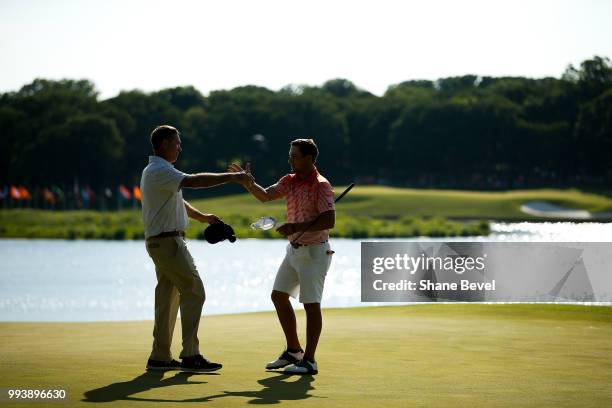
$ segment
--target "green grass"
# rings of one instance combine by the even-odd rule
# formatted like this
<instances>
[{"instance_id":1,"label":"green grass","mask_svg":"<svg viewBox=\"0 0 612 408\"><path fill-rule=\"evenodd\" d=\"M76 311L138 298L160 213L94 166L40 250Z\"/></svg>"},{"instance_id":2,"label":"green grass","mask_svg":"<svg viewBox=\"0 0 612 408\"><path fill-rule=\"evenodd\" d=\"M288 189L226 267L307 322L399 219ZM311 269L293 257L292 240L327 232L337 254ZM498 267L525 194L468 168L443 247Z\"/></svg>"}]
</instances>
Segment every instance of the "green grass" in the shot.
<instances>
[{"instance_id":1,"label":"green grass","mask_svg":"<svg viewBox=\"0 0 612 408\"><path fill-rule=\"evenodd\" d=\"M243 406L247 403L280 404L290 406L379 407L603 407L612 405L612 307L549 305L429 305L324 310L324 330L317 355L320 373L313 377L289 377L263 371L263 364L276 357L283 345L282 335L274 313L262 313L204 317L200 326L201 347L204 354L225 364L217 376L169 372L164 375L146 374L143 368L150 350L152 322L86 323L0 323L1 361L0 387L69 387L72 406L92 406L88 401L114 407L181 406L180 401L189 401L209 407ZM180 340L180 321L176 327L173 351L178 356ZM298 312L299 330L303 339L304 316Z\"/></svg>"},{"instance_id":2,"label":"green grass","mask_svg":"<svg viewBox=\"0 0 612 408\"><path fill-rule=\"evenodd\" d=\"M612 211L612 198L592 193L586 193L575 190L520 190L504 192L487 192L444 190L420 190L373 186L357 186L337 205L337 226L332 232L332 236L356 238L379 237L450 236L487 235L489 231L488 220L538 221L543 219L520 212L520 206L527 201L547 201L566 207L583 209L594 212ZM74 211L58 212L21 209L0 211L0 237L91 239L139 239L144 235L140 210L125 210L117 212ZM284 221L285 205L283 199L262 204L249 195L241 194L203 200L195 200L191 203L204 212L216 213L233 226L240 237L270 238L279 237L274 231L252 231L248 226L260 216L271 215ZM188 234L189 238L195 238L204 230L202 225L192 221ZM343 191L344 187L336 187L337 194Z\"/></svg>"},{"instance_id":3,"label":"green grass","mask_svg":"<svg viewBox=\"0 0 612 408\"><path fill-rule=\"evenodd\" d=\"M453 218L535 220L540 218L526 215L519 208L524 203L530 201L552 201L562 206L585 209L594 212L608 211L612 209L612 199L600 195L572 190L541 189L537 190L518 190L503 192L483 192L473 191L410 189L371 186L366 188L356 190L343 206L350 207L342 210L352 213L358 213L366 208L372 216L389 214L397 215L409 214L415 216L443 216Z\"/></svg>"},{"instance_id":4,"label":"green grass","mask_svg":"<svg viewBox=\"0 0 612 408\"><path fill-rule=\"evenodd\" d=\"M484 219L511 219L522 220L539 218L525 214L519 209L522 204L529 201L550 201L562 206L582 209L594 212L612 211L612 198L592 193L585 193L575 189L567 190L549 189L527 190L517 190L502 192L491 192L427 189L412 189L377 186L356 186L338 205L338 211L349 215L365 215L371 217L379 217L398 218L403 216L424 217L432 217L436 216L452 218ZM199 201L195 201L196 204L235 214L282 214L284 210L284 201L277 201L261 204L261 210L254 206L252 197L247 194ZM336 196L343 191L344 187L335 187Z\"/></svg>"}]
</instances>

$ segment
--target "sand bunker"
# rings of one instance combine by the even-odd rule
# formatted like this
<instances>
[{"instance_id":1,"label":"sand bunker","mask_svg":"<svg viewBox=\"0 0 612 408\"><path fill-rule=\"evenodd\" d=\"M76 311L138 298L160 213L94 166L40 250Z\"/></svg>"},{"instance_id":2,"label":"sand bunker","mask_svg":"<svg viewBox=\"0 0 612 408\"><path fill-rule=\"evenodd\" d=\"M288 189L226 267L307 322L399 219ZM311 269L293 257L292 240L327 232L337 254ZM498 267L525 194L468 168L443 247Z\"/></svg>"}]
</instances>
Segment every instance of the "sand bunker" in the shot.
<instances>
[{"instance_id":1,"label":"sand bunker","mask_svg":"<svg viewBox=\"0 0 612 408\"><path fill-rule=\"evenodd\" d=\"M612 212L600 213L594 213L584 210L564 208L548 202L542 201L533 201L525 203L521 207L521 211L528 214L540 217L563 219L582 219L586 220L593 219L607 219L612 218Z\"/></svg>"}]
</instances>

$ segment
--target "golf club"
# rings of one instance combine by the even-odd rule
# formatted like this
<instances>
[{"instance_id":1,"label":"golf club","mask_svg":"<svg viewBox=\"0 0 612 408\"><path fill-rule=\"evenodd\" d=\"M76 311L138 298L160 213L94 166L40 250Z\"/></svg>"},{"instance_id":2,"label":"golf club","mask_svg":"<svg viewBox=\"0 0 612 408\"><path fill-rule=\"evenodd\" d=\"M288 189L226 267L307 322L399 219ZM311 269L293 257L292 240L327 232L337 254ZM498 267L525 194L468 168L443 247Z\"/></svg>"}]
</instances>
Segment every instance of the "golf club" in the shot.
<instances>
[{"instance_id":1,"label":"golf club","mask_svg":"<svg viewBox=\"0 0 612 408\"><path fill-rule=\"evenodd\" d=\"M319 219L320 213L305 229L301 231L301 232L295 239L290 242L292 246L294 246L299 238ZM334 203L338 203L355 185L354 181L335 199Z\"/></svg>"}]
</instances>

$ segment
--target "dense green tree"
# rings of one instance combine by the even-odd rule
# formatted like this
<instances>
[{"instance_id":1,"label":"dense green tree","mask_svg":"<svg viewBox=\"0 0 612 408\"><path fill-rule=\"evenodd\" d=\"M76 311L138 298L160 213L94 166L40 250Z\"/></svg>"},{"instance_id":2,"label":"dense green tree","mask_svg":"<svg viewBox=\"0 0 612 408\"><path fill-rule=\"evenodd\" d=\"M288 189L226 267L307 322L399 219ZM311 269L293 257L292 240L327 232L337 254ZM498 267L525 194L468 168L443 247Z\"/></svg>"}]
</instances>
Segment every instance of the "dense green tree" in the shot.
<instances>
[{"instance_id":1,"label":"dense green tree","mask_svg":"<svg viewBox=\"0 0 612 408\"><path fill-rule=\"evenodd\" d=\"M605 179L612 179L612 88L608 90L582 107L576 124L575 133L573 140L573 145L577 147L574 153L578 156L579 163L589 163L589 166L584 166L576 170L582 175L592 173L598 174Z\"/></svg>"},{"instance_id":2,"label":"dense green tree","mask_svg":"<svg viewBox=\"0 0 612 408\"><path fill-rule=\"evenodd\" d=\"M611 158L612 140L612 69L609 58L595 57L581 63L577 68L569 66L560 78L484 77L469 75L431 80L410 80L391 85L382 96L373 95L346 79L338 78L327 81L322 86L288 85L277 92L259 86L244 86L228 90L213 91L207 97L191 86L170 88L151 93L135 90L122 92L115 97L100 102L94 83L86 80L36 80L17 91L0 94L0 185L13 184L39 185L47 184L72 185L75 180L98 189L120 183L136 186L151 150L149 136L155 126L167 123L181 130L184 150L177 165L184 171L223 171L231 160L250 161L261 184L272 183L288 170L287 153L290 141L296 138L315 138L321 150L317 165L335 184L346 183L354 179L364 182L433 187L500 188L539 186L612 186Z\"/></svg>"},{"instance_id":3,"label":"dense green tree","mask_svg":"<svg viewBox=\"0 0 612 408\"><path fill-rule=\"evenodd\" d=\"M95 114L73 116L64 123L49 127L43 130L40 135L39 164L40 173L39 180L48 185L62 178L67 172L82 184L88 184L96 186L103 185L111 180L116 182L119 176L116 165L123 155L124 143L114 121Z\"/></svg>"},{"instance_id":4,"label":"dense green tree","mask_svg":"<svg viewBox=\"0 0 612 408\"><path fill-rule=\"evenodd\" d=\"M206 103L206 100L200 92L192 86L186 86L184 87L176 87L162 90L153 94L153 96L157 96L176 108L182 111L186 111L193 107L204 107Z\"/></svg>"},{"instance_id":5,"label":"dense green tree","mask_svg":"<svg viewBox=\"0 0 612 408\"><path fill-rule=\"evenodd\" d=\"M582 62L579 68L575 68L573 65L569 65L562 78L567 81L576 83L579 89L581 101L587 101L596 97L612 86L612 67L609 58L596 56L591 59Z\"/></svg>"},{"instance_id":6,"label":"dense green tree","mask_svg":"<svg viewBox=\"0 0 612 408\"><path fill-rule=\"evenodd\" d=\"M169 124L180 128L182 116L180 110L173 106L163 98L138 91L125 91L115 97L102 102L102 107L115 122L124 141L125 148L122 160L118 160L115 164L120 169L125 183L137 184L140 178L140 174L147 163L147 158L152 152L150 141L150 134L154 127L161 124Z\"/></svg>"}]
</instances>

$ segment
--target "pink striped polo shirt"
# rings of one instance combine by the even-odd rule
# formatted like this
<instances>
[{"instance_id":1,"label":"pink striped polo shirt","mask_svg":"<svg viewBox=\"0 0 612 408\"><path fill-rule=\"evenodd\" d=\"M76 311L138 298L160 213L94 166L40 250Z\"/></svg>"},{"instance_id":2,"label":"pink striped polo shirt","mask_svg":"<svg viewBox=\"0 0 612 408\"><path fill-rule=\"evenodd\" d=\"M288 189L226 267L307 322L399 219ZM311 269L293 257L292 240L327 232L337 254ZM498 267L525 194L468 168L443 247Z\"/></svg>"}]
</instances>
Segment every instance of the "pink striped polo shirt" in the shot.
<instances>
[{"instance_id":1,"label":"pink striped polo shirt","mask_svg":"<svg viewBox=\"0 0 612 408\"><path fill-rule=\"evenodd\" d=\"M333 188L327 179L318 173L316 166L310 176L303 180L300 180L295 173L284 175L277 183L270 186L265 190L275 199L285 197L287 205L287 222L291 223L312 221L319 214L326 211L335 210ZM303 244L311 244L323 242L329 239L329 230L322 230L320 231L307 231L301 236L297 242ZM298 232L287 237L291 241L302 232Z\"/></svg>"}]
</instances>

